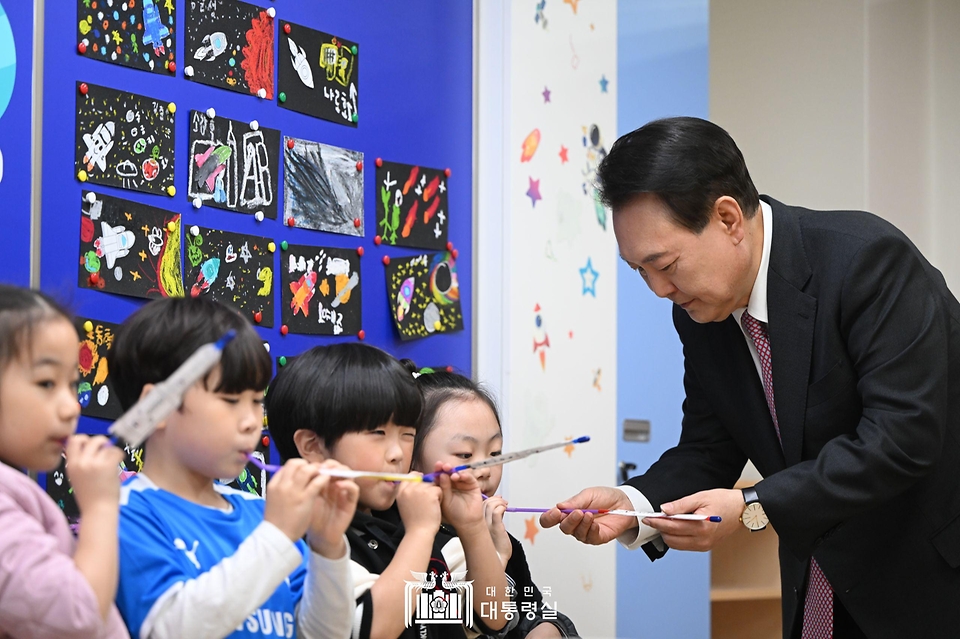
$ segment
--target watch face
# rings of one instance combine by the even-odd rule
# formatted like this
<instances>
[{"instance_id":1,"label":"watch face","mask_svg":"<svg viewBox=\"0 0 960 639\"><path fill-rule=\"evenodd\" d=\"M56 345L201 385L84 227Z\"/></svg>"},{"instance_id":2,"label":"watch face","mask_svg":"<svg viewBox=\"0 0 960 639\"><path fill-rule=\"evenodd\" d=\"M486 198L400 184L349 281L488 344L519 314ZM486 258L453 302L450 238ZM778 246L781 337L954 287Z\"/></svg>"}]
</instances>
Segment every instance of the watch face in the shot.
<instances>
[{"instance_id":1,"label":"watch face","mask_svg":"<svg viewBox=\"0 0 960 639\"><path fill-rule=\"evenodd\" d=\"M741 519L744 525L751 530L758 530L762 529L767 525L769 520L760 503L754 502L746 506L742 514Z\"/></svg>"}]
</instances>

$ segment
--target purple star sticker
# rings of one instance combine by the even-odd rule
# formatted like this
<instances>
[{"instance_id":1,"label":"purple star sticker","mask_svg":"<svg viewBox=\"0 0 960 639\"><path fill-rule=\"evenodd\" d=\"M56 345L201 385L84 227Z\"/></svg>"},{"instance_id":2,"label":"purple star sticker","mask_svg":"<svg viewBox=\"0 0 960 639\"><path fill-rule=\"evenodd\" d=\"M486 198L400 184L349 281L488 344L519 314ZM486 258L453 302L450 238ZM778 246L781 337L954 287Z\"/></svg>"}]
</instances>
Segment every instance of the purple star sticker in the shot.
<instances>
[{"instance_id":1,"label":"purple star sticker","mask_svg":"<svg viewBox=\"0 0 960 639\"><path fill-rule=\"evenodd\" d=\"M545 86L544 90L542 93L544 99L544 103L548 103L551 102L551 93L549 89Z\"/></svg>"},{"instance_id":2,"label":"purple star sticker","mask_svg":"<svg viewBox=\"0 0 960 639\"><path fill-rule=\"evenodd\" d=\"M537 201L542 199L539 189L539 184L540 180L535 180L531 177L529 177L529 188L526 194L531 200L532 207L536 208L535 207Z\"/></svg>"}]
</instances>

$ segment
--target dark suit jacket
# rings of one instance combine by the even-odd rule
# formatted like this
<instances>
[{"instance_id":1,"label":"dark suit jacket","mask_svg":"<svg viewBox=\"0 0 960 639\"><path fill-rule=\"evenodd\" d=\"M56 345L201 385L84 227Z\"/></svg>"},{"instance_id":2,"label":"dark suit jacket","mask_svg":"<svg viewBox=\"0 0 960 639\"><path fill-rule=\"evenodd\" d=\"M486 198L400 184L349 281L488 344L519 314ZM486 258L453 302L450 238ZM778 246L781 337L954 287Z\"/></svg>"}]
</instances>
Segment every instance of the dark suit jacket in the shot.
<instances>
[{"instance_id":1,"label":"dark suit jacket","mask_svg":"<svg viewBox=\"0 0 960 639\"><path fill-rule=\"evenodd\" d=\"M764 196L773 208L773 230L768 279L768 308L775 402L783 444L778 442L755 365L736 319L700 325L675 305L674 323L682 342L685 362L683 418L681 440L644 474L630 480L655 506L705 489L734 486L748 457L764 477L755 490L779 537L785 637L790 637L802 608L809 557L815 556L845 607L868 637L960 637L960 306L938 272L900 231L878 217L862 212L818 212L784 205Z\"/></svg>"}]
</instances>

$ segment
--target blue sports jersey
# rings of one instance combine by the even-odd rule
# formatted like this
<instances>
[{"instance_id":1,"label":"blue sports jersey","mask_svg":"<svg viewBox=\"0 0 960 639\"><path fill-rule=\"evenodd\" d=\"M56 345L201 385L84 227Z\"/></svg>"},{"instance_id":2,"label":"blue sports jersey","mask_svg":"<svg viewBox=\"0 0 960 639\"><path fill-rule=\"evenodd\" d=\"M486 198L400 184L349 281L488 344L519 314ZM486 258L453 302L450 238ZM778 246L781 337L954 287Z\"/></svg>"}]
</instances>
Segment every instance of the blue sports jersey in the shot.
<instances>
[{"instance_id":1,"label":"blue sports jersey","mask_svg":"<svg viewBox=\"0 0 960 639\"><path fill-rule=\"evenodd\" d=\"M232 512L227 512L193 503L157 487L144 477L136 476L126 481L122 486L119 531L120 576L116 602L133 638L138 637L142 624L156 601L172 587L198 577L235 553L239 546L263 520L265 501L260 497L217 484L215 489L232 505ZM307 550L303 540L296 543L305 559L257 610L253 610L237 630L228 636L232 638L296 636L295 609L301 597L306 570ZM253 571L249 579L256 580L258 575Z\"/></svg>"}]
</instances>

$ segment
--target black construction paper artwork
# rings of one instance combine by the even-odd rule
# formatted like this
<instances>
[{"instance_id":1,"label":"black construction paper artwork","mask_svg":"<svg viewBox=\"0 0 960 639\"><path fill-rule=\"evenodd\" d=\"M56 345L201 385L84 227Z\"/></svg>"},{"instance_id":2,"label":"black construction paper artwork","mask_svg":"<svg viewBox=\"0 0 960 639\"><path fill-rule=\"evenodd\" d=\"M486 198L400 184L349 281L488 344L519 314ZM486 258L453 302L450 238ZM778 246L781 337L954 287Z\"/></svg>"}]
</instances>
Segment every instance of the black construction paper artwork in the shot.
<instances>
[{"instance_id":1,"label":"black construction paper artwork","mask_svg":"<svg viewBox=\"0 0 960 639\"><path fill-rule=\"evenodd\" d=\"M364 235L362 153L316 142L287 137L284 144L284 223L288 224L291 217L296 227L305 228L361 237Z\"/></svg>"},{"instance_id":2,"label":"black construction paper artwork","mask_svg":"<svg viewBox=\"0 0 960 639\"><path fill-rule=\"evenodd\" d=\"M184 76L191 80L240 93L253 95L272 100L274 95L274 26L273 9L267 9L235 0L187 0L185 65Z\"/></svg>"},{"instance_id":3,"label":"black construction paper artwork","mask_svg":"<svg viewBox=\"0 0 960 639\"><path fill-rule=\"evenodd\" d=\"M188 199L218 208L249 214L262 212L264 218L277 219L280 132L275 129L263 128L257 123L247 123L218 116L211 118L205 112L191 111L189 140L190 156L188 182Z\"/></svg>"},{"instance_id":4,"label":"black construction paper artwork","mask_svg":"<svg viewBox=\"0 0 960 639\"><path fill-rule=\"evenodd\" d=\"M278 85L278 99L282 107L333 122L354 127L358 125L359 75L358 45L354 42L289 22L280 21L280 31Z\"/></svg>"},{"instance_id":5,"label":"black construction paper artwork","mask_svg":"<svg viewBox=\"0 0 960 639\"><path fill-rule=\"evenodd\" d=\"M274 242L267 238L193 226L185 236L186 249L184 286L192 297L204 295L233 307L252 322L265 327L272 327L274 319L273 298Z\"/></svg>"},{"instance_id":6,"label":"black construction paper artwork","mask_svg":"<svg viewBox=\"0 0 960 639\"><path fill-rule=\"evenodd\" d=\"M76 112L75 165L77 178L81 181L152 193L173 195L174 173L175 106L171 103L91 84L77 82Z\"/></svg>"},{"instance_id":7,"label":"black construction paper artwork","mask_svg":"<svg viewBox=\"0 0 960 639\"><path fill-rule=\"evenodd\" d=\"M405 341L437 334L463 330L463 323L456 260L449 251L419 255L413 258L393 259L386 267L388 306L401 338Z\"/></svg>"},{"instance_id":8,"label":"black construction paper artwork","mask_svg":"<svg viewBox=\"0 0 960 639\"><path fill-rule=\"evenodd\" d=\"M179 214L142 204L89 191L83 191L81 203L78 287L148 299L183 296L181 249L181 218Z\"/></svg>"},{"instance_id":9,"label":"black construction paper artwork","mask_svg":"<svg viewBox=\"0 0 960 639\"><path fill-rule=\"evenodd\" d=\"M361 299L360 257L355 250L301 245L289 245L282 255L282 321L292 333L324 335L356 335L361 328Z\"/></svg>"},{"instance_id":10,"label":"black construction paper artwork","mask_svg":"<svg viewBox=\"0 0 960 639\"><path fill-rule=\"evenodd\" d=\"M444 170L383 161L378 161L376 170L377 188L376 209L377 233L385 244L440 250L445 249L447 244L449 217L447 185L448 177Z\"/></svg>"},{"instance_id":11,"label":"black construction paper artwork","mask_svg":"<svg viewBox=\"0 0 960 639\"><path fill-rule=\"evenodd\" d=\"M80 377L77 393L82 415L112 420L119 418L123 411L118 399L115 394L110 374L109 357L118 324L89 318L78 317L73 320L79 339L79 359L78 370Z\"/></svg>"},{"instance_id":12,"label":"black construction paper artwork","mask_svg":"<svg viewBox=\"0 0 960 639\"><path fill-rule=\"evenodd\" d=\"M142 0L138 2L129 0L77 0L77 51L85 57L146 71L169 74L175 72L176 25L174 0Z\"/></svg>"}]
</instances>

